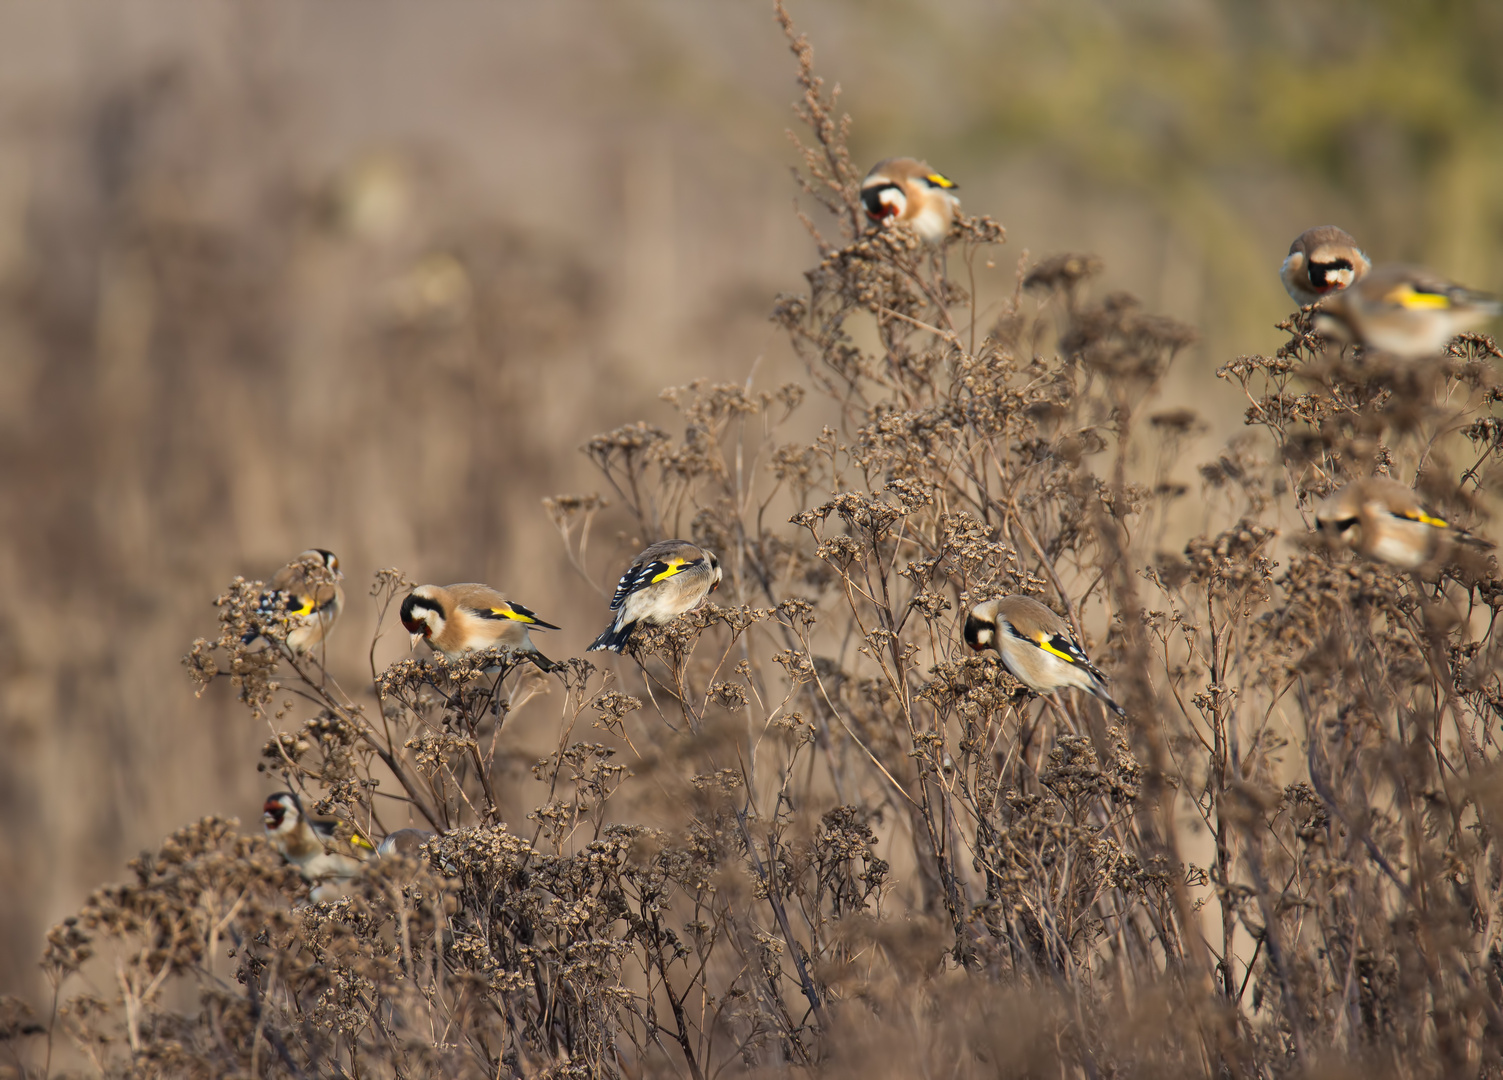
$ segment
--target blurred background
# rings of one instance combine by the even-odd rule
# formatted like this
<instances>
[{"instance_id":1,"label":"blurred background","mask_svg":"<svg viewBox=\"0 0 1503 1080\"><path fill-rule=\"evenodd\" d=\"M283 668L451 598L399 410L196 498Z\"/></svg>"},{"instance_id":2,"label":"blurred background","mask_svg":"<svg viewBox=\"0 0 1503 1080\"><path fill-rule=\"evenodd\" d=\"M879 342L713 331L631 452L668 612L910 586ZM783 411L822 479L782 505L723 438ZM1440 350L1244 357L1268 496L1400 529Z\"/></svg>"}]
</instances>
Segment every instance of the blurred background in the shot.
<instances>
[{"instance_id":1,"label":"blurred background","mask_svg":"<svg viewBox=\"0 0 1503 1080\"><path fill-rule=\"evenodd\" d=\"M0 7L0 456L0 991L34 995L44 930L174 827L212 812L255 826L270 781L253 767L266 736L220 685L196 701L179 661L195 636L214 636L214 598L235 573L264 578L309 545L339 552L350 597L329 667L353 691L364 681L374 617L365 589L376 568L397 565L416 581L488 580L566 628L542 642L550 655L577 655L605 622L600 593L635 540L607 516L592 553L592 583L571 569L539 499L600 487L578 447L593 433L638 419L673 426L658 390L702 376L771 388L801 372L767 315L776 292L798 290L814 250L794 215L789 128L794 64L762 0L569 0L449 4L62 0ZM1292 237L1311 224L1336 223L1355 233L1375 260L1418 260L1475 287L1503 291L1503 6L1492 0L1277 0L1251 5L1234 0L791 0L827 80L841 83L859 167L893 154L921 155L960 183L965 208L1007 225L1009 258L1088 249L1106 258L1108 283L1200 328L1202 343L1179 363L1170 393L1198 407L1217 444L1237 434L1243 405L1212 371L1232 355L1273 350L1289 303L1275 273ZM378 661L406 652L399 630L382 640ZM993 287L1008 289L1016 266L999 260Z\"/></svg>"}]
</instances>

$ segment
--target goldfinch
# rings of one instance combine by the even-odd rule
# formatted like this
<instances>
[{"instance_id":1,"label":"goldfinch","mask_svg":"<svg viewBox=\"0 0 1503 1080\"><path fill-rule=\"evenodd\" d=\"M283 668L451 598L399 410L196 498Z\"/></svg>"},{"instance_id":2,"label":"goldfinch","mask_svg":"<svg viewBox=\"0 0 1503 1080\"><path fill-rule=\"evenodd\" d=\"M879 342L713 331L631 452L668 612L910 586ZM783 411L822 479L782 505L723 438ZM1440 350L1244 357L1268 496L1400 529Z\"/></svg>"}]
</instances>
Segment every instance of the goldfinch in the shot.
<instances>
[{"instance_id":1,"label":"goldfinch","mask_svg":"<svg viewBox=\"0 0 1503 1080\"><path fill-rule=\"evenodd\" d=\"M1381 265L1371 270L1352 286L1322 299L1317 310L1316 330L1325 335L1356 340L1366 348L1413 360L1440 353L1457 335L1475 329L1503 311L1498 299L1453 284L1425 269L1400 265Z\"/></svg>"},{"instance_id":2,"label":"goldfinch","mask_svg":"<svg viewBox=\"0 0 1503 1080\"><path fill-rule=\"evenodd\" d=\"M1326 296L1347 288L1365 276L1371 268L1371 261L1347 232L1334 226L1320 226L1304 231L1291 245L1280 271L1280 277L1290 296L1302 307L1313 305Z\"/></svg>"},{"instance_id":3,"label":"goldfinch","mask_svg":"<svg viewBox=\"0 0 1503 1080\"><path fill-rule=\"evenodd\" d=\"M722 569L715 553L675 538L655 543L640 553L621 577L610 605L616 615L611 625L597 638L588 651L607 650L620 653L636 624L662 625L698 607L718 586L722 579Z\"/></svg>"},{"instance_id":4,"label":"goldfinch","mask_svg":"<svg viewBox=\"0 0 1503 1080\"><path fill-rule=\"evenodd\" d=\"M1353 483L1329 496L1315 509L1318 529L1333 541L1352 548L1365 557L1410 570L1418 569L1442 554L1451 543L1465 543L1486 547L1490 544L1430 513L1423 507L1415 492L1401 483L1384 477L1373 477Z\"/></svg>"},{"instance_id":5,"label":"goldfinch","mask_svg":"<svg viewBox=\"0 0 1503 1080\"><path fill-rule=\"evenodd\" d=\"M1037 694L1049 694L1065 687L1075 687L1086 691L1101 699L1117 716L1125 715L1125 710L1105 691L1106 678L1089 660L1064 619L1041 603L1026 596L1015 595L984 601L968 612L963 631L964 640L974 650L995 649L1009 673Z\"/></svg>"},{"instance_id":6,"label":"goldfinch","mask_svg":"<svg viewBox=\"0 0 1503 1080\"><path fill-rule=\"evenodd\" d=\"M861 198L868 217L877 224L889 217L911 226L922 239L930 243L937 243L949 233L960 200L952 192L959 186L923 162L910 158L889 158L874 166L861 184Z\"/></svg>"},{"instance_id":7,"label":"goldfinch","mask_svg":"<svg viewBox=\"0 0 1503 1080\"><path fill-rule=\"evenodd\" d=\"M372 855L371 845L357 834L346 845L337 836L339 819L307 814L293 792L280 792L267 798L263 808L263 825L267 837L286 861L295 866L310 885L310 897L315 903L336 898L359 871L361 864Z\"/></svg>"},{"instance_id":8,"label":"goldfinch","mask_svg":"<svg viewBox=\"0 0 1503 1080\"><path fill-rule=\"evenodd\" d=\"M400 611L401 622L411 635L412 648L425 639L433 650L452 662L460 661L478 652L495 647L509 647L525 654L542 670L550 671L559 666L538 651L530 637L531 629L559 629L522 605L505 599L498 591L484 584L462 583L445 586L424 585L417 588L404 599Z\"/></svg>"},{"instance_id":9,"label":"goldfinch","mask_svg":"<svg viewBox=\"0 0 1503 1080\"><path fill-rule=\"evenodd\" d=\"M262 595L257 615L268 624L285 618L288 629L286 641L293 653L303 654L326 641L343 608L344 594L339 582L343 577L336 554L325 549L308 549L276 573ZM252 630L242 640L247 644L262 634Z\"/></svg>"},{"instance_id":10,"label":"goldfinch","mask_svg":"<svg viewBox=\"0 0 1503 1080\"><path fill-rule=\"evenodd\" d=\"M376 849L377 856L381 858L396 856L415 859L421 857L423 843L435 835L433 831L416 828L404 828L388 834Z\"/></svg>"}]
</instances>

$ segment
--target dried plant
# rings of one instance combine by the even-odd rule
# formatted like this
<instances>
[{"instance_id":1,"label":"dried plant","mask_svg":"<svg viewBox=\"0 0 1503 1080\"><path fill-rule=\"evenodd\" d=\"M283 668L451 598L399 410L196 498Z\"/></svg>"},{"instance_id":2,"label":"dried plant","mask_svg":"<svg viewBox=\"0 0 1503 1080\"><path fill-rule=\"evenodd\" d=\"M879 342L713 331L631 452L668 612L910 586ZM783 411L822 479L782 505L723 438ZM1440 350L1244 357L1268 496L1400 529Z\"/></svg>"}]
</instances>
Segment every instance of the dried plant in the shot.
<instances>
[{"instance_id":1,"label":"dried plant","mask_svg":"<svg viewBox=\"0 0 1503 1080\"><path fill-rule=\"evenodd\" d=\"M1212 531L1169 553L1155 546L1187 485L1174 468L1205 428L1186 410L1152 411L1157 386L1193 334L1123 295L1093 296L1098 261L1074 254L1022 269L999 317L983 319L972 272L1005 238L994 221L962 216L938 252L897 226L866 228L840 114L780 7L799 70L804 189L839 222L839 240L822 236L806 292L778 298L774 314L807 366L809 388L697 383L664 391L682 421L673 432L636 422L592 438L584 449L642 541L682 535L719 552L727 577L716 603L634 638L620 678L578 658L547 678L504 650L464 664L408 660L372 672L368 691L346 693L308 656L242 641L262 585L237 580L220 600L222 633L186 658L201 688L226 679L271 732L259 767L372 840L412 818L435 832L418 859L373 860L341 900L315 905L265 840L214 819L183 829L51 934L44 964L61 1003L51 1024L1 1010L3 1039L67 1037L99 1075L600 1077L766 1075L1231 1077L1503 1075L1503 870L1496 845L1501 663L1493 629L1503 597L1495 560L1481 555L1407 576L1302 539L1314 500L1374 470L1415 483L1450 516L1473 521L1496 486L1503 424L1493 342L1469 336L1432 364L1398 366L1325 346L1299 314L1276 357L1240 357L1217 372L1247 394L1247 428L1198 469ZM1062 614L1115 682L1129 718L1119 724L1093 698L1038 699L987 654L962 655L957 623L982 598L1028 593ZM531 768L535 808L524 822L502 822L495 785L507 718L547 680L559 709L556 748ZM547 511L582 574L601 495L548 499ZM391 569L373 583L379 626L410 583Z\"/></svg>"}]
</instances>

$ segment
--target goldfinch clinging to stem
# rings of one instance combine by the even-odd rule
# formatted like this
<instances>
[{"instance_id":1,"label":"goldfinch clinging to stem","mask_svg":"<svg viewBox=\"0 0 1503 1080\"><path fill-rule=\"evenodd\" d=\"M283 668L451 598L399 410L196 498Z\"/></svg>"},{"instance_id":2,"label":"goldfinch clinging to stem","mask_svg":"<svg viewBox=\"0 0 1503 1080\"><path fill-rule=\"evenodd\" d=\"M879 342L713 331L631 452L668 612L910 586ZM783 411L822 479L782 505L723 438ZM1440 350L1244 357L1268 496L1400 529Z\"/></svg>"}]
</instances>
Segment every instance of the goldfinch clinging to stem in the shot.
<instances>
[{"instance_id":1,"label":"goldfinch clinging to stem","mask_svg":"<svg viewBox=\"0 0 1503 1080\"><path fill-rule=\"evenodd\" d=\"M530 637L530 631L536 629L559 629L519 603L505 599L501 593L486 584L462 583L444 586L421 585L404 599L400 611L401 623L411 635L412 648L422 640L452 663L460 661L478 652L495 647L508 647L526 654L541 670L550 671L559 666L538 651Z\"/></svg>"},{"instance_id":2,"label":"goldfinch clinging to stem","mask_svg":"<svg viewBox=\"0 0 1503 1080\"><path fill-rule=\"evenodd\" d=\"M1364 557L1415 571L1443 554L1450 545L1458 542L1487 548L1492 545L1426 510L1413 490L1394 480L1382 476L1356 481L1329 496L1317 506L1315 517L1320 532L1335 542L1352 548Z\"/></svg>"},{"instance_id":3,"label":"goldfinch clinging to stem","mask_svg":"<svg viewBox=\"0 0 1503 1080\"><path fill-rule=\"evenodd\" d=\"M1118 716L1125 715L1125 711L1106 691L1106 678L1090 661L1063 618L1041 603L1026 596L1014 595L985 601L972 608L966 619L963 632L964 640L974 650L995 649L1009 673L1037 694L1049 694L1066 687L1075 687L1093 694Z\"/></svg>"},{"instance_id":4,"label":"goldfinch clinging to stem","mask_svg":"<svg viewBox=\"0 0 1503 1080\"><path fill-rule=\"evenodd\" d=\"M343 608L345 596L339 583L343 577L336 554L325 549L308 549L276 573L263 595L256 615L268 625L285 618L288 629L285 642L293 652L302 655L326 641ZM252 630L242 640L248 644L261 634Z\"/></svg>"},{"instance_id":5,"label":"goldfinch clinging to stem","mask_svg":"<svg viewBox=\"0 0 1503 1080\"><path fill-rule=\"evenodd\" d=\"M674 539L655 543L640 553L621 577L610 605L616 613L611 625L597 638L588 651L607 650L620 653L636 624L662 625L698 607L720 585L723 569L714 553L683 540Z\"/></svg>"},{"instance_id":6,"label":"goldfinch clinging to stem","mask_svg":"<svg viewBox=\"0 0 1503 1080\"><path fill-rule=\"evenodd\" d=\"M1324 298L1317 308L1316 329L1322 334L1361 343L1365 348L1412 360L1437 355L1458 335L1476 329L1503 311L1498 299L1452 283L1423 268L1399 265L1381 265L1372 269L1352 286Z\"/></svg>"},{"instance_id":7,"label":"goldfinch clinging to stem","mask_svg":"<svg viewBox=\"0 0 1503 1080\"><path fill-rule=\"evenodd\" d=\"M949 233L959 205L958 197L953 194L958 185L922 162L912 158L900 157L879 162L865 177L861 186L861 198L868 217L877 224L888 218L907 224L927 243L937 243Z\"/></svg>"},{"instance_id":8,"label":"goldfinch clinging to stem","mask_svg":"<svg viewBox=\"0 0 1503 1080\"><path fill-rule=\"evenodd\" d=\"M295 866L310 885L310 898L315 902L336 898L359 871L361 864L373 854L372 846L358 834L352 835L347 844L339 839L338 831L342 823L336 818L307 814L293 792L279 792L268 797L263 808L263 825L267 837L287 862Z\"/></svg>"},{"instance_id":9,"label":"goldfinch clinging to stem","mask_svg":"<svg viewBox=\"0 0 1503 1080\"><path fill-rule=\"evenodd\" d=\"M1364 277L1371 268L1371 262L1350 234L1334 226L1320 226L1304 231L1291 245L1280 271L1280 277L1290 296L1302 307L1313 305L1326 296L1345 289Z\"/></svg>"}]
</instances>

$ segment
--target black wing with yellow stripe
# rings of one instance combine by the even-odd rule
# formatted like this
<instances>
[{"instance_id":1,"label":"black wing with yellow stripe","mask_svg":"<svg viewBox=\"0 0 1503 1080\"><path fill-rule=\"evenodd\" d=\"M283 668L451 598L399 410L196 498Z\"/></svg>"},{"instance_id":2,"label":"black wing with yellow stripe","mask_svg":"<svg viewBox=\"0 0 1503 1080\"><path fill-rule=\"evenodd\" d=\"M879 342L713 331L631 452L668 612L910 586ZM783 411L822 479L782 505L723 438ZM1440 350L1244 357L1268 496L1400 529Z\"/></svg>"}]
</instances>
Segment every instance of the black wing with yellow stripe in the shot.
<instances>
[{"instance_id":1,"label":"black wing with yellow stripe","mask_svg":"<svg viewBox=\"0 0 1503 1080\"><path fill-rule=\"evenodd\" d=\"M285 591L269 591L262 594L256 614L266 617L273 617L279 614L284 614L289 617L308 616L327 609L336 602L336 594L331 590L329 596L321 603L310 593L300 593L296 594ZM285 610L279 610L280 605L285 602Z\"/></svg>"},{"instance_id":2,"label":"black wing with yellow stripe","mask_svg":"<svg viewBox=\"0 0 1503 1080\"><path fill-rule=\"evenodd\" d=\"M281 618L298 618L312 616L332 607L337 601L337 593L331 590L327 599L320 603L309 593L295 594L285 590L271 590L263 593L259 601L256 614L260 619L269 621ZM242 643L249 644L261 635L259 624L252 624L258 627L242 635Z\"/></svg>"},{"instance_id":3,"label":"black wing with yellow stripe","mask_svg":"<svg viewBox=\"0 0 1503 1080\"><path fill-rule=\"evenodd\" d=\"M1470 291L1456 285L1441 281L1412 280L1403 282L1388 291L1382 298L1384 303L1406 310L1443 311L1467 302Z\"/></svg>"},{"instance_id":4,"label":"black wing with yellow stripe","mask_svg":"<svg viewBox=\"0 0 1503 1080\"><path fill-rule=\"evenodd\" d=\"M703 564L705 558L689 559L676 556L632 566L621 578L610 604L611 610L619 610L628 596L652 585Z\"/></svg>"},{"instance_id":5,"label":"black wing with yellow stripe","mask_svg":"<svg viewBox=\"0 0 1503 1080\"><path fill-rule=\"evenodd\" d=\"M1104 676L1090 660L1077 642L1063 634L1046 635L1041 633L1036 639L1023 638L1042 650L1057 658L1089 672L1094 678L1104 681Z\"/></svg>"},{"instance_id":6,"label":"black wing with yellow stripe","mask_svg":"<svg viewBox=\"0 0 1503 1080\"><path fill-rule=\"evenodd\" d=\"M1422 509L1414 509L1397 513L1396 516L1411 521L1440 529L1451 529L1452 527L1446 520L1430 515Z\"/></svg>"},{"instance_id":7,"label":"black wing with yellow stripe","mask_svg":"<svg viewBox=\"0 0 1503 1080\"><path fill-rule=\"evenodd\" d=\"M335 843L338 839L337 831L342 822L335 819L308 816L308 823L318 838L325 844ZM368 853L374 851L374 846L357 832L352 831L349 840L349 844L359 852Z\"/></svg>"},{"instance_id":8,"label":"black wing with yellow stripe","mask_svg":"<svg viewBox=\"0 0 1503 1080\"><path fill-rule=\"evenodd\" d=\"M524 606L508 600L504 605L500 605L483 608L468 608L476 615L481 618L499 621L514 621L530 626L547 629L559 629L561 628L543 620L532 611Z\"/></svg>"}]
</instances>

